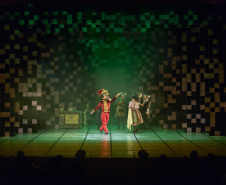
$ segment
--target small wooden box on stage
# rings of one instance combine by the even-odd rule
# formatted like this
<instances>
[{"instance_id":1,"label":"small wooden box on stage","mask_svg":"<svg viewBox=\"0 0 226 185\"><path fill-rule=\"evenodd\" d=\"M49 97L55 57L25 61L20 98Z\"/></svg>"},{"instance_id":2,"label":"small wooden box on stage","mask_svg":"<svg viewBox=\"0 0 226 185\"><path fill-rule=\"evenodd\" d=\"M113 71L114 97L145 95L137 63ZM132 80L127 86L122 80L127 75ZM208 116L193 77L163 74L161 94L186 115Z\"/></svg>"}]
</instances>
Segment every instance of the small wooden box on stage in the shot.
<instances>
[{"instance_id":1,"label":"small wooden box on stage","mask_svg":"<svg viewBox=\"0 0 226 185\"><path fill-rule=\"evenodd\" d=\"M61 126L60 124L60 128L82 128L82 111L65 111L60 113L60 117L64 119L64 122Z\"/></svg>"}]
</instances>

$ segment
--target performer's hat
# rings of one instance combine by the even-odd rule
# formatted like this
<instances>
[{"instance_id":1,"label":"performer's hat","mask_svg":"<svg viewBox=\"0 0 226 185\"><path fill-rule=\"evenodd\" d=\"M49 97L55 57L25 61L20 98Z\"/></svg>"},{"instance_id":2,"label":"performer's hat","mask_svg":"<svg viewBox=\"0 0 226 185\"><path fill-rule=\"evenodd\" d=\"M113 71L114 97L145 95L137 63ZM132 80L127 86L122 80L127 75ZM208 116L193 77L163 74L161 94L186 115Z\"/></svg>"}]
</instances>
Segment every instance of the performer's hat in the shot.
<instances>
[{"instance_id":1,"label":"performer's hat","mask_svg":"<svg viewBox=\"0 0 226 185\"><path fill-rule=\"evenodd\" d=\"M105 93L109 94L108 91L109 90L102 89L96 92L99 96L100 96Z\"/></svg>"}]
</instances>

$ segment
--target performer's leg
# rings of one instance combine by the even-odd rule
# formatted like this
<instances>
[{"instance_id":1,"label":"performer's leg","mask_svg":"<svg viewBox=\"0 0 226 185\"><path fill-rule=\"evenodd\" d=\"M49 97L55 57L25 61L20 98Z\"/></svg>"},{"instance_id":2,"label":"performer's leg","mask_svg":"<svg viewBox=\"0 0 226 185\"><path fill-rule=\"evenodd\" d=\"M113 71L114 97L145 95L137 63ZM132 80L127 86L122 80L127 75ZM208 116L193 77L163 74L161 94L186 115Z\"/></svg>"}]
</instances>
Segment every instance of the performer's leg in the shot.
<instances>
[{"instance_id":1,"label":"performer's leg","mask_svg":"<svg viewBox=\"0 0 226 185\"><path fill-rule=\"evenodd\" d=\"M120 123L118 124L122 125L123 129L125 128L125 122L124 117L120 117Z\"/></svg>"},{"instance_id":2,"label":"performer's leg","mask_svg":"<svg viewBox=\"0 0 226 185\"><path fill-rule=\"evenodd\" d=\"M144 117L142 126L145 130L146 124L146 115L143 117L143 119Z\"/></svg>"},{"instance_id":3,"label":"performer's leg","mask_svg":"<svg viewBox=\"0 0 226 185\"><path fill-rule=\"evenodd\" d=\"M108 113L106 113L106 122L105 129L105 133L108 133L108 130L107 125L109 120L110 114Z\"/></svg>"},{"instance_id":4,"label":"performer's leg","mask_svg":"<svg viewBox=\"0 0 226 185\"><path fill-rule=\"evenodd\" d=\"M148 115L145 115L143 122L144 120L144 130L147 126L148 122Z\"/></svg>"},{"instance_id":5,"label":"performer's leg","mask_svg":"<svg viewBox=\"0 0 226 185\"><path fill-rule=\"evenodd\" d=\"M118 130L120 127L120 118L118 116L117 120L118 126Z\"/></svg>"},{"instance_id":6,"label":"performer's leg","mask_svg":"<svg viewBox=\"0 0 226 185\"><path fill-rule=\"evenodd\" d=\"M102 130L106 131L104 132L107 133L108 133L107 125L109 118L109 113L104 113L101 115L102 125Z\"/></svg>"},{"instance_id":7,"label":"performer's leg","mask_svg":"<svg viewBox=\"0 0 226 185\"><path fill-rule=\"evenodd\" d=\"M133 133L139 132L138 131L138 130L137 126L134 126L134 130Z\"/></svg>"},{"instance_id":8,"label":"performer's leg","mask_svg":"<svg viewBox=\"0 0 226 185\"><path fill-rule=\"evenodd\" d=\"M99 129L102 131L103 131L103 124Z\"/></svg>"},{"instance_id":9,"label":"performer's leg","mask_svg":"<svg viewBox=\"0 0 226 185\"><path fill-rule=\"evenodd\" d=\"M141 124L137 127L141 129L144 127L144 122L143 124ZM143 114L141 114L142 118L144 118ZM144 120L143 119L143 121L144 121Z\"/></svg>"},{"instance_id":10,"label":"performer's leg","mask_svg":"<svg viewBox=\"0 0 226 185\"><path fill-rule=\"evenodd\" d=\"M145 127L146 117L145 113L143 116L142 114L143 122L140 126L139 128L144 129Z\"/></svg>"},{"instance_id":11,"label":"performer's leg","mask_svg":"<svg viewBox=\"0 0 226 185\"><path fill-rule=\"evenodd\" d=\"M101 120L102 124L100 128L100 129L102 132L104 128L103 127L104 114L101 114Z\"/></svg>"}]
</instances>

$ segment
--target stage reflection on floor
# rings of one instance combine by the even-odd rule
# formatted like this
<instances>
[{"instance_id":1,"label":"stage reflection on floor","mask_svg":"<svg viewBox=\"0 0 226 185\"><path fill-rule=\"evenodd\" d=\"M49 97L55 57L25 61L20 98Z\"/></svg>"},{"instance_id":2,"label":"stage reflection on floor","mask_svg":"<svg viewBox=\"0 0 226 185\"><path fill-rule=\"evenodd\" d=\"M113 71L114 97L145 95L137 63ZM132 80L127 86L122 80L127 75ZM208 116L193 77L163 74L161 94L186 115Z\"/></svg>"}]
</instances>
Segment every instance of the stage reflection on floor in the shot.
<instances>
[{"instance_id":1,"label":"stage reflection on floor","mask_svg":"<svg viewBox=\"0 0 226 185\"><path fill-rule=\"evenodd\" d=\"M199 156L207 156L209 152L219 156L226 156L226 136L209 136L208 133L187 133L182 130L172 130L168 129L164 130L160 127L151 127L144 130L141 128L135 136L129 129L117 129L115 125L109 128L109 134L107 135L101 134L99 130L97 130L97 126L85 126L81 129L71 129L49 130L41 130L37 133L29 134L30 133L23 134L19 134L14 137L4 137L0 138L0 155L8 157L12 156L16 156L17 152L21 150L24 151L26 156L36 156L47 157L59 155L66 157L75 157L75 154L79 149L86 150L86 158L129 158L138 157L138 151L142 149L146 150L149 154L149 157L158 157L164 153L167 157L180 157L189 156L190 152L194 150L198 151Z\"/></svg>"}]
</instances>

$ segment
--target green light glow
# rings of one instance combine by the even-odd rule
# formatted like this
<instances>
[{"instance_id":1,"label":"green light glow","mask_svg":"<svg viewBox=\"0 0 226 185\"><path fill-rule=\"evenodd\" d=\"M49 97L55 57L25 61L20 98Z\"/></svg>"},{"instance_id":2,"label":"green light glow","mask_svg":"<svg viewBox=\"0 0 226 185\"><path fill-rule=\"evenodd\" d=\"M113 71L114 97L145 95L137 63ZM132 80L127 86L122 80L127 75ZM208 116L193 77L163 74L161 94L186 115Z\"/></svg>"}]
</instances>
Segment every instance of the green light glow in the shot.
<instances>
[{"instance_id":1,"label":"green light glow","mask_svg":"<svg viewBox=\"0 0 226 185\"><path fill-rule=\"evenodd\" d=\"M55 28L55 33L60 33L60 28Z\"/></svg>"},{"instance_id":2,"label":"green light glow","mask_svg":"<svg viewBox=\"0 0 226 185\"><path fill-rule=\"evenodd\" d=\"M59 26L60 28L64 28L64 24L60 24Z\"/></svg>"},{"instance_id":3,"label":"green light glow","mask_svg":"<svg viewBox=\"0 0 226 185\"><path fill-rule=\"evenodd\" d=\"M24 20L19 20L19 25L24 25Z\"/></svg>"},{"instance_id":4,"label":"green light glow","mask_svg":"<svg viewBox=\"0 0 226 185\"><path fill-rule=\"evenodd\" d=\"M29 25L34 25L34 20L29 20Z\"/></svg>"},{"instance_id":5,"label":"green light glow","mask_svg":"<svg viewBox=\"0 0 226 185\"><path fill-rule=\"evenodd\" d=\"M34 20L39 20L39 15L34 15Z\"/></svg>"}]
</instances>

